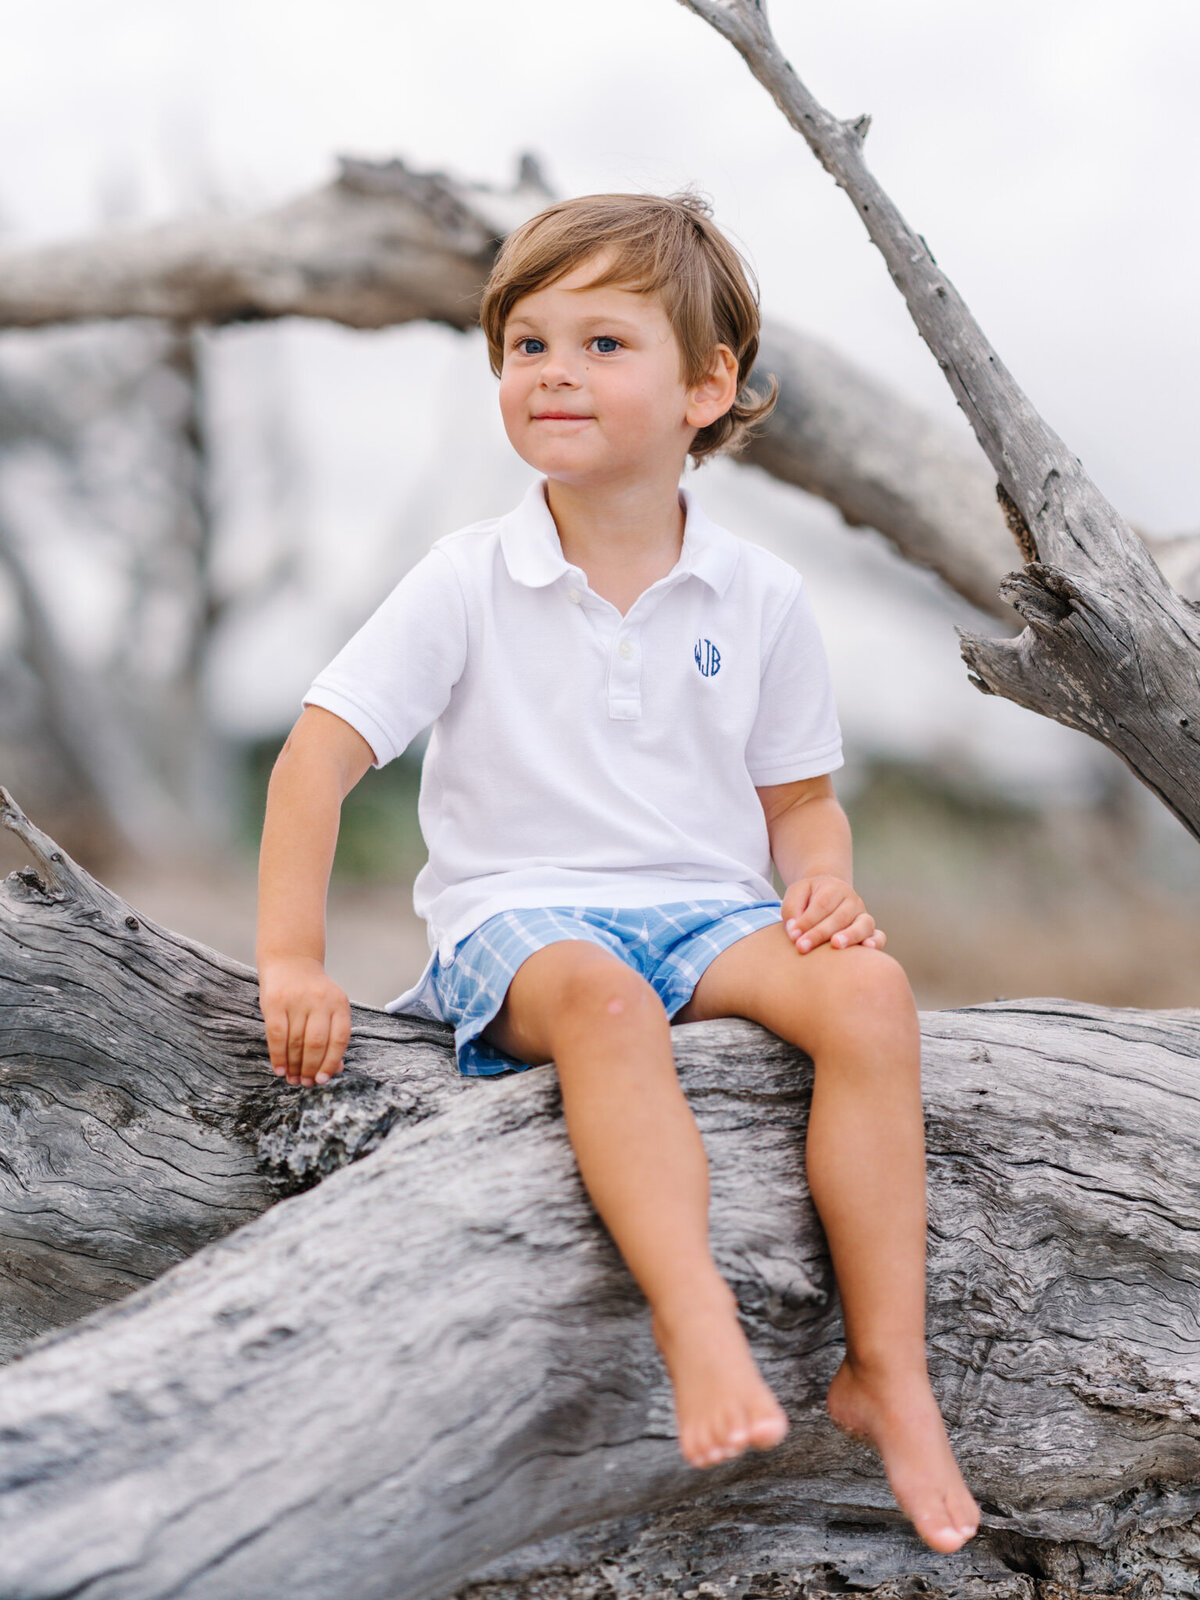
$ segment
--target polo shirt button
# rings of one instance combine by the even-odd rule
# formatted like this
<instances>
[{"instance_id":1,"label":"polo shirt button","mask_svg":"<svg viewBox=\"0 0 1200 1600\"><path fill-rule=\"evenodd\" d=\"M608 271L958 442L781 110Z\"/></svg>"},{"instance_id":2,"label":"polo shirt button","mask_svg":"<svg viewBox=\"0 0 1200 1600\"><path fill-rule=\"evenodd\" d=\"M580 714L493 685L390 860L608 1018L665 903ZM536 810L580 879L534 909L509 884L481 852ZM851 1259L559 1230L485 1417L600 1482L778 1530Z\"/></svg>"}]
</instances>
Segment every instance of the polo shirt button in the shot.
<instances>
[{"instance_id":1,"label":"polo shirt button","mask_svg":"<svg viewBox=\"0 0 1200 1600\"><path fill-rule=\"evenodd\" d=\"M567 589L567 597L570 602L574 604L579 604L582 598L581 591L574 587Z\"/></svg>"},{"instance_id":2,"label":"polo shirt button","mask_svg":"<svg viewBox=\"0 0 1200 1600\"><path fill-rule=\"evenodd\" d=\"M627 640L623 640L618 647L619 654L625 659L629 659L634 654L634 646Z\"/></svg>"}]
</instances>

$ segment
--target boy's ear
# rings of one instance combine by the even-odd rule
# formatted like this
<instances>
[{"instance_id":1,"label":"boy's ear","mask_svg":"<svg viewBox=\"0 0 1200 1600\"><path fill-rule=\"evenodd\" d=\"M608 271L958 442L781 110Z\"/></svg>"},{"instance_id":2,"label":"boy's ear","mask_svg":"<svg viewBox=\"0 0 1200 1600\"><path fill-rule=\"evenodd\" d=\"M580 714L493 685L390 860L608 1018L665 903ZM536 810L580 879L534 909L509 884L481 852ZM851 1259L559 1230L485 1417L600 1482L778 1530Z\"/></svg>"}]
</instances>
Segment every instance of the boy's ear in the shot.
<instances>
[{"instance_id":1,"label":"boy's ear","mask_svg":"<svg viewBox=\"0 0 1200 1600\"><path fill-rule=\"evenodd\" d=\"M728 411L733 404L738 389L738 376L737 359L730 347L720 343L714 351L711 366L705 378L688 390L688 402L685 418L688 425L702 428L711 424Z\"/></svg>"}]
</instances>

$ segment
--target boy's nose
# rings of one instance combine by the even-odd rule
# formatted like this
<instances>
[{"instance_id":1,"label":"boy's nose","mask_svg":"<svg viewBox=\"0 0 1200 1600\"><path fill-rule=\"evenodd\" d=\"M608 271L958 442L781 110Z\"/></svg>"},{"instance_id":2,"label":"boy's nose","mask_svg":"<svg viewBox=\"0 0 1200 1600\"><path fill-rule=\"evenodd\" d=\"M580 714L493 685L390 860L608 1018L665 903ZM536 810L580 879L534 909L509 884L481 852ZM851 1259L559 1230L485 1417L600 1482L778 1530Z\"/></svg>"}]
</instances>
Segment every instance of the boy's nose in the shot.
<instances>
[{"instance_id":1,"label":"boy's nose","mask_svg":"<svg viewBox=\"0 0 1200 1600\"><path fill-rule=\"evenodd\" d=\"M556 387L565 384L573 384L578 382L577 364L568 356L551 352L546 358L540 370L540 382L546 387Z\"/></svg>"}]
</instances>

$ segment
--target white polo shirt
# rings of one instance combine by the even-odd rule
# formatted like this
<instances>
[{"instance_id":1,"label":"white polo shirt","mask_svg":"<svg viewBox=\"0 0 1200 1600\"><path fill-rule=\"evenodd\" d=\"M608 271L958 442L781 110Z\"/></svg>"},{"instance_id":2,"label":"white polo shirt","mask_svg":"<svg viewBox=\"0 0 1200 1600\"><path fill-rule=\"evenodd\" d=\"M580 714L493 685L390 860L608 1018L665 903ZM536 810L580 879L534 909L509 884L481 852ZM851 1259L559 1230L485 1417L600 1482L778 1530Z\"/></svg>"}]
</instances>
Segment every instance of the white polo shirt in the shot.
<instances>
[{"instance_id":1,"label":"white polo shirt","mask_svg":"<svg viewBox=\"0 0 1200 1600\"><path fill-rule=\"evenodd\" d=\"M417 813L429 858L414 882L414 908L428 924L430 946L448 962L457 943L497 911L515 907L568 905L635 906L708 898L752 901L773 896L768 835L756 788L827 773L842 765L841 741L822 643L799 574L781 559L712 523L686 488L679 491L686 516L681 557L671 572L644 591L624 616L566 561L539 477L513 511L440 537L314 682L302 700L335 713L362 734L380 767L399 755L421 729L433 724L422 771Z\"/></svg>"}]
</instances>

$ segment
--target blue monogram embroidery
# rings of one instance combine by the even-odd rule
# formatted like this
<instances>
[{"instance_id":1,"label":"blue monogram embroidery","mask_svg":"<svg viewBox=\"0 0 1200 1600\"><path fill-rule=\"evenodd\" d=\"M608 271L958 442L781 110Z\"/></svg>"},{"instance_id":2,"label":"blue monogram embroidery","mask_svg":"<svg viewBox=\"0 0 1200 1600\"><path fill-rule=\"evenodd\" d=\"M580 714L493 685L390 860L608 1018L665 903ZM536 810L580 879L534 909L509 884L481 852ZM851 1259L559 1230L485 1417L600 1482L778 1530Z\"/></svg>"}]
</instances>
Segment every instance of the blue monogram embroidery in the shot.
<instances>
[{"instance_id":1,"label":"blue monogram embroidery","mask_svg":"<svg viewBox=\"0 0 1200 1600\"><path fill-rule=\"evenodd\" d=\"M694 658L698 669L703 676L708 677L713 676L719 671L721 663L721 655L719 649L711 640L702 638L697 640L694 649Z\"/></svg>"}]
</instances>

